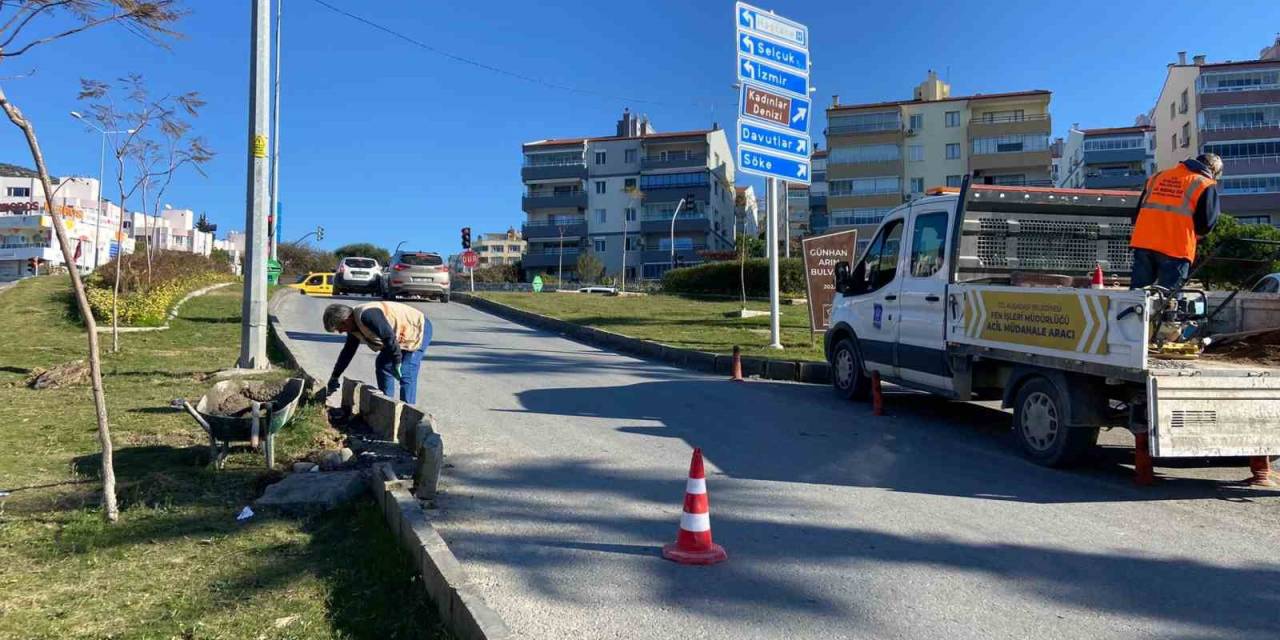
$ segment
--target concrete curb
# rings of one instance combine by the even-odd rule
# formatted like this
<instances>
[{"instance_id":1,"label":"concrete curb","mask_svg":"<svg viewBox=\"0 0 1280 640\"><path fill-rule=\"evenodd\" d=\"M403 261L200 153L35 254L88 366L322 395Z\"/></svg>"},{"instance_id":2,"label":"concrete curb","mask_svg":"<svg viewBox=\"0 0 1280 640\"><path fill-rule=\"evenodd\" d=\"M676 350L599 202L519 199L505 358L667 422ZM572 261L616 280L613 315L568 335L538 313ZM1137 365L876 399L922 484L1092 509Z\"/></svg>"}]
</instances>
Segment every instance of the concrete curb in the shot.
<instances>
[{"instance_id":1,"label":"concrete curb","mask_svg":"<svg viewBox=\"0 0 1280 640\"><path fill-rule=\"evenodd\" d=\"M170 322L176 318L181 307L191 299L230 285L235 282L224 282L201 288L189 293L177 301L166 317L166 322L162 325L154 327L116 327L120 333L137 333L161 331L170 329ZM110 333L114 330L109 326L97 326L98 333Z\"/></svg>"},{"instance_id":2,"label":"concrete curb","mask_svg":"<svg viewBox=\"0 0 1280 640\"><path fill-rule=\"evenodd\" d=\"M396 479L389 467L376 465L370 481L371 489L388 524L400 545L409 552L421 575L423 584L444 623L461 640L497 640L515 637L500 616L487 605L468 579L460 563L434 528L420 503L406 488L406 481Z\"/></svg>"},{"instance_id":3,"label":"concrete curb","mask_svg":"<svg viewBox=\"0 0 1280 640\"><path fill-rule=\"evenodd\" d=\"M668 346L654 342L630 337L529 312L467 293L454 291L453 298L457 301L504 318L529 326L556 332L582 343L597 347L626 353L642 358L660 361L679 367L707 373L729 374L731 360L730 356ZM822 362L782 360L753 357L742 357L743 375L765 379L829 385L831 379L829 363Z\"/></svg>"},{"instance_id":4,"label":"concrete curb","mask_svg":"<svg viewBox=\"0 0 1280 640\"><path fill-rule=\"evenodd\" d=\"M351 379L343 379L341 389L342 409L365 419L379 436L397 442L417 456L418 464L412 481L399 479L385 462L375 466L370 481L370 490L397 542L410 553L428 595L448 629L461 640L500 640L515 637L505 623L473 588L460 563L431 524L419 501L435 498L444 456L443 441L434 417L415 408L383 396L377 389ZM272 296L268 304L270 337L279 345L291 367L299 369L291 340L279 325L278 309L288 295L299 295L296 290L281 289ZM322 383L304 371L305 378L318 389Z\"/></svg>"}]
</instances>

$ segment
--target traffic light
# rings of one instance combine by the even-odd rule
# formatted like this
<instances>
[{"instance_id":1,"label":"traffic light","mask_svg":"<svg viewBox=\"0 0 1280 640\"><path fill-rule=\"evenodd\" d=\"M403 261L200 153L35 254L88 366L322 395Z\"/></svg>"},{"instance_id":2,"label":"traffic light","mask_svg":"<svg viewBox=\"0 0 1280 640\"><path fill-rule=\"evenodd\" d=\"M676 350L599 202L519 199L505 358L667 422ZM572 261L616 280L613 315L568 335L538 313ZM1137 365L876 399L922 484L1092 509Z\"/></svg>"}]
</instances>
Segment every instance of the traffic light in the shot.
<instances>
[{"instance_id":1,"label":"traffic light","mask_svg":"<svg viewBox=\"0 0 1280 640\"><path fill-rule=\"evenodd\" d=\"M461 230L461 242L463 250L469 250L471 247L471 227L463 227Z\"/></svg>"},{"instance_id":2,"label":"traffic light","mask_svg":"<svg viewBox=\"0 0 1280 640\"><path fill-rule=\"evenodd\" d=\"M35 274L37 273L38 265L36 258L29 258L27 262L27 268L30 273Z\"/></svg>"},{"instance_id":3,"label":"traffic light","mask_svg":"<svg viewBox=\"0 0 1280 640\"><path fill-rule=\"evenodd\" d=\"M316 235L317 241L324 240L325 229L321 226L317 226L316 231Z\"/></svg>"}]
</instances>

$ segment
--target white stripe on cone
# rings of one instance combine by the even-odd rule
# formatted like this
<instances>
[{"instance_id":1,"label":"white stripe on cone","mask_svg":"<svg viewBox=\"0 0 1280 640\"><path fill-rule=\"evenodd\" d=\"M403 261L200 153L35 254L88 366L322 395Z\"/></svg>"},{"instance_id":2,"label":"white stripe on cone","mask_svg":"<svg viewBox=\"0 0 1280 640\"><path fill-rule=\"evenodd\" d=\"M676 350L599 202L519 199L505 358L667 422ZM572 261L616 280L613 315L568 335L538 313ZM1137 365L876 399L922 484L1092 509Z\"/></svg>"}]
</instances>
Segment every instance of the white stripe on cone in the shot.
<instances>
[{"instance_id":1,"label":"white stripe on cone","mask_svg":"<svg viewBox=\"0 0 1280 640\"><path fill-rule=\"evenodd\" d=\"M681 519L681 528L686 531L693 532L704 532L710 530L710 521L709 514L705 513L699 514L683 513Z\"/></svg>"},{"instance_id":2,"label":"white stripe on cone","mask_svg":"<svg viewBox=\"0 0 1280 640\"><path fill-rule=\"evenodd\" d=\"M706 493L706 482L704 478L688 478L686 488L686 493L691 494L698 495Z\"/></svg>"}]
</instances>

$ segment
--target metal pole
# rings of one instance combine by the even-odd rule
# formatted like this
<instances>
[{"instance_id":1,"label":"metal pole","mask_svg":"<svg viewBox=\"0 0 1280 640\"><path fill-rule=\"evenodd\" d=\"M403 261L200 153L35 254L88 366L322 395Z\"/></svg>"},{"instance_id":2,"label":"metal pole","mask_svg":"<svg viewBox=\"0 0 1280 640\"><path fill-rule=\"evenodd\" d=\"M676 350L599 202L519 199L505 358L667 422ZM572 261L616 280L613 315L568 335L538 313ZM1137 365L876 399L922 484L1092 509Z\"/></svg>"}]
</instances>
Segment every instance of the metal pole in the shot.
<instances>
[{"instance_id":1,"label":"metal pole","mask_svg":"<svg viewBox=\"0 0 1280 640\"><path fill-rule=\"evenodd\" d=\"M622 270L620 276L620 283L621 281L620 291L625 293L626 275L627 234L627 212L624 210L623 232L622 237L623 241L622 246Z\"/></svg>"},{"instance_id":2,"label":"metal pole","mask_svg":"<svg viewBox=\"0 0 1280 640\"><path fill-rule=\"evenodd\" d=\"M563 284L563 244L565 228L562 224L559 228L559 246L558 261L557 284L557 288Z\"/></svg>"},{"instance_id":3,"label":"metal pole","mask_svg":"<svg viewBox=\"0 0 1280 640\"><path fill-rule=\"evenodd\" d=\"M784 254L786 258L790 258L790 216L789 193L789 184L786 180L781 183L782 203L782 225L783 229L782 240Z\"/></svg>"},{"instance_id":4,"label":"metal pole","mask_svg":"<svg viewBox=\"0 0 1280 640\"><path fill-rule=\"evenodd\" d=\"M675 257L676 248L674 240L674 231L676 220L685 201L683 197L678 203L672 218L670 236L670 262L669 269L674 269L676 264Z\"/></svg>"},{"instance_id":5,"label":"metal pole","mask_svg":"<svg viewBox=\"0 0 1280 640\"><path fill-rule=\"evenodd\" d=\"M778 219L778 206L779 200L785 201L785 197L780 199L779 195L778 180L774 178L768 178L766 186L766 194L769 248L769 281L771 342L768 348L777 349L783 348L780 338L779 274Z\"/></svg>"},{"instance_id":6,"label":"metal pole","mask_svg":"<svg viewBox=\"0 0 1280 640\"><path fill-rule=\"evenodd\" d=\"M267 337L267 290L266 265L268 246L266 218L268 203L269 171L268 163L269 97L270 60L269 51L270 17L269 0L253 0L251 25L249 130L247 171L245 273L242 309L241 346L239 366L246 369L265 369L269 366L266 353Z\"/></svg>"},{"instance_id":7,"label":"metal pole","mask_svg":"<svg viewBox=\"0 0 1280 640\"><path fill-rule=\"evenodd\" d=\"M101 135L100 169L99 174L97 200L97 223L95 226L95 239L94 262L93 271L100 265L101 226L103 222L104 212L104 199L102 196L102 188L105 164L105 147L107 134L104 130Z\"/></svg>"},{"instance_id":8,"label":"metal pole","mask_svg":"<svg viewBox=\"0 0 1280 640\"><path fill-rule=\"evenodd\" d=\"M279 174L279 128L280 112L281 26L282 0L277 0L274 42L275 53L272 103L271 147L272 151L270 183L270 205L271 227L269 231L270 239L270 256L272 260L278 260L278 242L279 220L280 214L278 196Z\"/></svg>"},{"instance_id":9,"label":"metal pole","mask_svg":"<svg viewBox=\"0 0 1280 640\"><path fill-rule=\"evenodd\" d=\"M468 267L468 270L470 282L470 293L474 293L474 267Z\"/></svg>"}]
</instances>

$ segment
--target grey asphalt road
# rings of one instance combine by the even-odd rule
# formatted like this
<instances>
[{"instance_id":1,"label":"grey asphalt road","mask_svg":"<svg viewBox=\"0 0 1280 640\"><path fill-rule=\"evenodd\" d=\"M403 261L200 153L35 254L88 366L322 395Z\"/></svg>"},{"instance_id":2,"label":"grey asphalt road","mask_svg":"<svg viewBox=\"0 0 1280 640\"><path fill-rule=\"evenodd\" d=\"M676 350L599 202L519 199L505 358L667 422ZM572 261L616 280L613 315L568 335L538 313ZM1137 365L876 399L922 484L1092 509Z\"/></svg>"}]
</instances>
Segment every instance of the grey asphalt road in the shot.
<instances>
[{"instance_id":1,"label":"grey asphalt road","mask_svg":"<svg viewBox=\"0 0 1280 640\"><path fill-rule=\"evenodd\" d=\"M887 417L873 417L868 406L840 401L826 387L772 382L735 383L589 347L456 304L422 303L436 333L423 364L419 402L441 420L448 462L436 524L486 598L522 638L1173 638L1280 637L1280 493L1230 485L1246 471L1191 462L1157 469L1164 479L1156 488L1134 487L1128 463L1132 438L1113 432L1085 467L1067 472L1042 468L1021 459L1007 432L1008 417L989 407L948 402L914 393L886 393ZM713 533L730 560L714 567L679 566L659 558L660 546L675 537L692 446L705 449ZM284 326L301 347L301 364L324 379L341 341L320 331L320 311L329 300L293 296L279 310ZM372 381L372 353L364 349L347 375Z\"/></svg>"}]
</instances>

